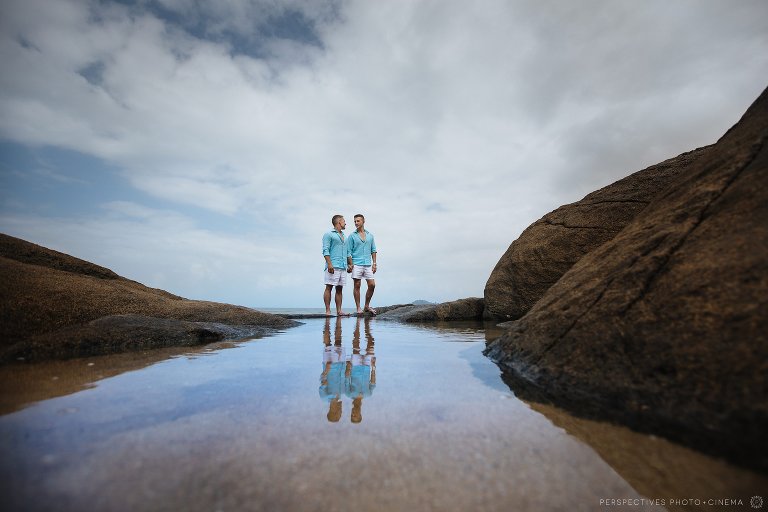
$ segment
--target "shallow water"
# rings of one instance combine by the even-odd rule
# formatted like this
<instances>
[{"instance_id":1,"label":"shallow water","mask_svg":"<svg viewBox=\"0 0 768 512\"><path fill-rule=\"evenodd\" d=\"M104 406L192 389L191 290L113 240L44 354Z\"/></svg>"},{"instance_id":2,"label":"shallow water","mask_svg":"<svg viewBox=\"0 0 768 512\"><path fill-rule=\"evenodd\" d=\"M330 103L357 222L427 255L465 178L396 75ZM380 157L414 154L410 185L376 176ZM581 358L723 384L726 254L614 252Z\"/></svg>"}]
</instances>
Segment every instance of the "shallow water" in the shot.
<instances>
[{"instance_id":1,"label":"shallow water","mask_svg":"<svg viewBox=\"0 0 768 512\"><path fill-rule=\"evenodd\" d=\"M467 511L520 510L750 510L750 498L768 489L766 478L651 436L640 435L618 426L579 419L553 407L519 401L500 378L498 368L482 354L486 339L499 333L470 323L420 327L382 321L349 318L307 321L301 326L264 339L212 345L195 350L175 349L1 368L0 469L4 510L183 510L187 511L372 510ZM601 500L631 500L625 507ZM726 506L724 500L740 500L744 506ZM663 507L648 504L653 498Z\"/></svg>"}]
</instances>

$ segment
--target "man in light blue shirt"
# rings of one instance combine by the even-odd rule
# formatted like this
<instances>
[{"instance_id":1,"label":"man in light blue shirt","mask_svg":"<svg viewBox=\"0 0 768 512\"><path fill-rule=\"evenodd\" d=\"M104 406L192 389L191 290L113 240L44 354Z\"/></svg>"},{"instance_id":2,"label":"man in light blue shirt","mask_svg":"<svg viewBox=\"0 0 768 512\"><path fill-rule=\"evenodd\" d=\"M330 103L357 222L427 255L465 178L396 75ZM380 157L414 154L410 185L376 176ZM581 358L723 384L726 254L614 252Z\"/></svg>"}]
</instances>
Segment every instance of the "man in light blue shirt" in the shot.
<instances>
[{"instance_id":1,"label":"man in light blue shirt","mask_svg":"<svg viewBox=\"0 0 768 512\"><path fill-rule=\"evenodd\" d=\"M346 226L344 216L336 214L331 218L334 229L324 234L322 240L322 250L325 261L324 283L325 281L324 302L327 316L331 316L330 304L332 288L336 287L335 300L338 316L347 316L342 310L342 290L346 280L346 273L352 269L347 267L347 241L343 231Z\"/></svg>"},{"instance_id":2,"label":"man in light blue shirt","mask_svg":"<svg viewBox=\"0 0 768 512\"><path fill-rule=\"evenodd\" d=\"M378 312L369 306L375 289L374 275L377 270L376 256L377 252L374 236L364 228L365 220L363 214L355 214L354 219L356 230L348 239L348 265L352 266L351 271L354 284L353 293L358 314L368 312L375 316ZM360 308L360 293L361 281L364 277L366 280L367 286L364 309Z\"/></svg>"}]
</instances>

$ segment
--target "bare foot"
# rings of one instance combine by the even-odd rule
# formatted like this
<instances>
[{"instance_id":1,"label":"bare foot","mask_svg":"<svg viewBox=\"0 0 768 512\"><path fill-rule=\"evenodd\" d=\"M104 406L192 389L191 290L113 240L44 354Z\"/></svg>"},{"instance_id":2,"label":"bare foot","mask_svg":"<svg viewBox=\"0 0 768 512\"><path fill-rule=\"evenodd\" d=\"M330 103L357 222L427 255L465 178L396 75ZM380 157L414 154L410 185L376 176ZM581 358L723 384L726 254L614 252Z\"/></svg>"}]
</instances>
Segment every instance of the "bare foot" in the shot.
<instances>
[{"instance_id":1,"label":"bare foot","mask_svg":"<svg viewBox=\"0 0 768 512\"><path fill-rule=\"evenodd\" d=\"M337 316L341 317L352 316L348 313L346 313L342 311L338 311L337 314Z\"/></svg>"},{"instance_id":2,"label":"bare foot","mask_svg":"<svg viewBox=\"0 0 768 512\"><path fill-rule=\"evenodd\" d=\"M325 313L326 318L327 317L331 317L332 315L331 311L329 310L328 309Z\"/></svg>"}]
</instances>

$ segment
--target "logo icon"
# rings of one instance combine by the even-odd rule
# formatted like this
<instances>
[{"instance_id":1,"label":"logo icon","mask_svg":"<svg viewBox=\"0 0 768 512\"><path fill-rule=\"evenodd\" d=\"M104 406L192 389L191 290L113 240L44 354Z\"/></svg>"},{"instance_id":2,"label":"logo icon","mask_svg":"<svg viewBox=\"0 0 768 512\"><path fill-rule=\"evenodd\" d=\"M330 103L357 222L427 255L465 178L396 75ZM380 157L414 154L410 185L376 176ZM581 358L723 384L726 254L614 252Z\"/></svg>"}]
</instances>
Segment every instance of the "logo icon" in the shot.
<instances>
[{"instance_id":1,"label":"logo icon","mask_svg":"<svg viewBox=\"0 0 768 512\"><path fill-rule=\"evenodd\" d=\"M760 496L753 496L750 501L751 507L755 509L757 509L762 508L763 504L763 498Z\"/></svg>"}]
</instances>

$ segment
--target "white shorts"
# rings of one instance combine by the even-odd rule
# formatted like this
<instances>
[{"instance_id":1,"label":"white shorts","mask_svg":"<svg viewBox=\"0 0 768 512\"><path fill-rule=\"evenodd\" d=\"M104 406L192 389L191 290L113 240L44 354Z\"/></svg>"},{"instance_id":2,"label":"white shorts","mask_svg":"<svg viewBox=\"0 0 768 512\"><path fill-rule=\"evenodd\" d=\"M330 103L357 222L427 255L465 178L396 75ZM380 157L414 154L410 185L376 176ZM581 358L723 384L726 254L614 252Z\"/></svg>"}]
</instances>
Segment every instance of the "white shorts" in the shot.
<instances>
[{"instance_id":1,"label":"white shorts","mask_svg":"<svg viewBox=\"0 0 768 512\"><path fill-rule=\"evenodd\" d=\"M325 347L323 357L323 363L335 363L342 362L342 363L346 361L345 349L342 347L333 345L335 346Z\"/></svg>"},{"instance_id":2,"label":"white shorts","mask_svg":"<svg viewBox=\"0 0 768 512\"><path fill-rule=\"evenodd\" d=\"M327 285L344 286L346 281L346 270L334 268L334 273L330 273L327 269L324 272L324 283Z\"/></svg>"},{"instance_id":3,"label":"white shorts","mask_svg":"<svg viewBox=\"0 0 768 512\"><path fill-rule=\"evenodd\" d=\"M374 275L372 270L372 266L368 266L354 265L352 272L352 279L360 279L364 278L368 280L369 279L374 279Z\"/></svg>"}]
</instances>

